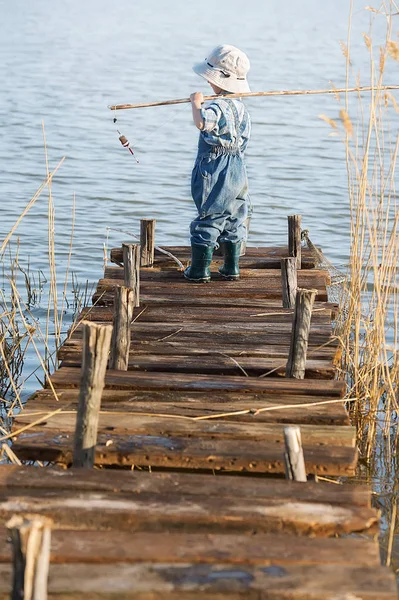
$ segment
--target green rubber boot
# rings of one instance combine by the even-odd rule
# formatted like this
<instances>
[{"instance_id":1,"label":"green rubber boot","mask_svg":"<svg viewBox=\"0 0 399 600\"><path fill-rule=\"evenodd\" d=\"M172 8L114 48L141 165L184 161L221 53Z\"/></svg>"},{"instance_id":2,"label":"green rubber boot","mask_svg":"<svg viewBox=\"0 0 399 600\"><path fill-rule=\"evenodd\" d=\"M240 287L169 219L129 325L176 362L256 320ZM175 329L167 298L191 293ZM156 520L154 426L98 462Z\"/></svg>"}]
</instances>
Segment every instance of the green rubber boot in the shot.
<instances>
[{"instance_id":1,"label":"green rubber boot","mask_svg":"<svg viewBox=\"0 0 399 600\"><path fill-rule=\"evenodd\" d=\"M239 268L239 259L242 245L241 242L237 243L227 242L223 242L221 245L223 251L224 259L224 264L219 269L219 273L227 280L238 280L240 275Z\"/></svg>"},{"instance_id":2,"label":"green rubber boot","mask_svg":"<svg viewBox=\"0 0 399 600\"><path fill-rule=\"evenodd\" d=\"M212 259L214 248L208 246L192 244L192 254L191 265L184 272L184 277L191 281L201 283L208 283L211 279L210 266Z\"/></svg>"}]
</instances>

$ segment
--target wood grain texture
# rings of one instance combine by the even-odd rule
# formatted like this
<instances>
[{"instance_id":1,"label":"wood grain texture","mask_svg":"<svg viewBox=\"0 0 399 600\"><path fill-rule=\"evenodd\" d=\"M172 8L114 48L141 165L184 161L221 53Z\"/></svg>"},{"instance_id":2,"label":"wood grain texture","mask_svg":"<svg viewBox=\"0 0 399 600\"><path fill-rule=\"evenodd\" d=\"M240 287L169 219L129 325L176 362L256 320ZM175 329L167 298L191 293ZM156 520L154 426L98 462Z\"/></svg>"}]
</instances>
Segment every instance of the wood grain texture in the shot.
<instances>
[{"instance_id":1,"label":"wood grain texture","mask_svg":"<svg viewBox=\"0 0 399 600\"><path fill-rule=\"evenodd\" d=\"M123 286L115 288L115 296L113 318L113 327L111 345L111 351L109 365L111 369L120 370L127 370L128 368L130 341L131 336L130 329L133 316L134 300L134 291Z\"/></svg>"},{"instance_id":2,"label":"wood grain texture","mask_svg":"<svg viewBox=\"0 0 399 600\"><path fill-rule=\"evenodd\" d=\"M222 559L232 565L262 565L267 566L273 564L290 565L298 562L298 556L301 564L334 564L339 565L352 564L378 567L380 562L378 544L376 540L351 538L344 539L334 538L309 538L301 536L294 537L281 534L259 534L252 536L242 534L186 533L157 533L147 532L129 533L122 531L102 531L80 530L77 536L76 531L64 530L55 530L52 535L51 552L51 563L113 564L118 562L133 563L153 562L217 564ZM10 546L7 542L7 530L0 526L0 563L9 563L11 558Z\"/></svg>"},{"instance_id":3,"label":"wood grain texture","mask_svg":"<svg viewBox=\"0 0 399 600\"><path fill-rule=\"evenodd\" d=\"M261 533L285 533L307 536L315 535L324 537L362 531L375 532L378 519L376 510L364 507L311 502L302 502L298 500L254 499L246 497L231 497L222 502L215 496L169 493L156 496L141 493L125 494L118 492L81 491L77 494L74 490L60 494L43 488L31 491L29 495L8 490L0 493L0 523L4 524L10 516L35 512L52 519L56 529L117 530L131 533L149 531L155 532L242 533L252 534Z\"/></svg>"},{"instance_id":4,"label":"wood grain texture","mask_svg":"<svg viewBox=\"0 0 399 600\"><path fill-rule=\"evenodd\" d=\"M135 565L120 563L109 565L66 564L50 566L49 600L103 600L195 600L199 599L218 600L225 598L232 600L314 600L337 600L342 598L346 600L397 600L396 585L393 574L388 568L382 567L331 565L299 565L260 567L245 566L233 567L227 563L221 562L214 565L161 564L145 563ZM0 565L0 600L9 600L9 589L10 565Z\"/></svg>"},{"instance_id":5,"label":"wood grain texture","mask_svg":"<svg viewBox=\"0 0 399 600\"><path fill-rule=\"evenodd\" d=\"M156 221L153 219L140 219L140 261L141 267L152 267L154 262L155 236L155 229Z\"/></svg>"},{"instance_id":6,"label":"wood grain texture","mask_svg":"<svg viewBox=\"0 0 399 600\"><path fill-rule=\"evenodd\" d=\"M82 325L83 341L83 354L81 370L79 377L79 383L80 389L74 438L73 462L75 466L86 467L93 466L98 424L98 418L101 402L102 391L104 386L104 378L107 365L112 332L112 327L108 325L102 325L85 321Z\"/></svg>"},{"instance_id":7,"label":"wood grain texture","mask_svg":"<svg viewBox=\"0 0 399 600\"><path fill-rule=\"evenodd\" d=\"M280 269L280 261L282 257L288 256L288 247L279 246L277 247L247 247L245 256L240 258L240 263L251 268L257 268ZM164 246L163 249L170 252L183 262L191 259L191 248L188 246ZM176 263L167 256L158 252L155 248L154 259L154 265L161 268L166 267L166 268L175 267ZM315 266L315 260L308 249L304 248L302 251L302 269L313 269ZM110 256L112 262L119 265L123 265L123 258L122 247L111 249ZM221 266L223 259L214 254L213 259L213 265Z\"/></svg>"},{"instance_id":8,"label":"wood grain texture","mask_svg":"<svg viewBox=\"0 0 399 600\"><path fill-rule=\"evenodd\" d=\"M13 491L17 494L30 494L29 490L47 489L62 495L63 491L76 492L87 491L118 492L125 493L129 496L137 494L155 497L173 493L182 497L203 495L210 497L224 498L223 502L232 497L232 488L235 497L257 499L263 502L269 499L275 503L288 502L294 497L298 502L307 502L319 504L348 505L371 508L371 488L366 485L347 484L333 485L321 481L317 483L310 481L306 484L279 479L246 477L238 479L235 475L212 476L196 473L141 472L136 470L127 472L122 470L62 469L56 467L40 469L14 465L0 465L0 491L6 493Z\"/></svg>"},{"instance_id":9,"label":"wood grain texture","mask_svg":"<svg viewBox=\"0 0 399 600\"><path fill-rule=\"evenodd\" d=\"M136 244L126 244L128 243L122 245L124 262L123 275L123 280L119 281L118 285L123 285L127 288L132 290L133 298L133 306L136 307L140 306L140 289L141 291L140 282L140 245Z\"/></svg>"},{"instance_id":10,"label":"wood grain texture","mask_svg":"<svg viewBox=\"0 0 399 600\"><path fill-rule=\"evenodd\" d=\"M106 374L104 386L108 389L126 389L130 391L143 390L168 390L213 391L233 391L265 393L274 394L319 396L343 397L345 393L345 383L341 381L312 379L304 380L293 380L285 378L251 378L235 376L211 376L198 374L164 373L124 372L108 370ZM77 387L80 382L80 369L72 367L61 367L51 377L52 383L56 389L64 389Z\"/></svg>"},{"instance_id":11,"label":"wood grain texture","mask_svg":"<svg viewBox=\"0 0 399 600\"><path fill-rule=\"evenodd\" d=\"M233 392L213 392L211 400L207 392L161 391L138 391L104 390L102 397L103 409L109 412L122 411L127 415L137 413L160 413L170 415L182 415L187 417L208 416L212 417L221 413L231 413L224 417L224 421L231 421L257 423L302 423L339 426L351 424L343 401L338 402L336 397L323 397L322 401L316 396L304 396L269 394L256 394L248 392L244 395ZM31 397L30 409L19 414L16 418L18 423L33 416L38 417L54 411L62 405L69 406L69 410L76 410L77 402L77 391L73 389L61 389L56 392L59 400L55 400L53 391L44 389L39 391Z\"/></svg>"},{"instance_id":12,"label":"wood grain texture","mask_svg":"<svg viewBox=\"0 0 399 600\"><path fill-rule=\"evenodd\" d=\"M295 311L292 326L290 349L286 370L286 377L293 377L297 379L304 379L306 371L307 354L309 342L309 337L311 325L311 318L314 301L318 290L302 289L298 289L295 302Z\"/></svg>"},{"instance_id":13,"label":"wood grain texture","mask_svg":"<svg viewBox=\"0 0 399 600\"><path fill-rule=\"evenodd\" d=\"M293 309L282 308L278 302L270 301L265 301L261 307L236 306L227 304L223 307L217 306L197 306L183 304L171 306L165 306L155 303L141 304L141 308L135 316L138 323L159 322L173 322L177 323L188 322L197 322L216 323L222 321L235 322L276 323L291 322L294 314ZM107 322L113 319L113 311L107 307L90 306L82 309L79 319ZM336 309L336 305L329 303L322 303L316 302L312 315L312 323L331 323L331 319Z\"/></svg>"},{"instance_id":14,"label":"wood grain texture","mask_svg":"<svg viewBox=\"0 0 399 600\"><path fill-rule=\"evenodd\" d=\"M203 439L250 440L264 443L281 445L284 441L283 430L284 424L259 422L255 418L250 422L236 422L223 419L195 420L191 418L178 418L174 415L168 417L167 413L162 412L160 416L143 415L115 410L111 412L103 405L103 410L99 416L98 432L105 434L109 433L123 435L141 435L183 437ZM325 426L304 424L301 428L303 442L308 445L321 446L325 445L355 447L356 435L356 429L351 426ZM54 434L62 432L69 433L75 430L76 412L67 406L65 411L57 414L30 429L31 432L48 431ZM40 413L45 414L47 410L41 410L39 405L39 413L35 411L25 416L23 412L14 420L13 431L17 431L20 427L36 422Z\"/></svg>"},{"instance_id":15,"label":"wood grain texture","mask_svg":"<svg viewBox=\"0 0 399 600\"><path fill-rule=\"evenodd\" d=\"M163 341L155 341L136 340L133 336L130 346L130 354L134 357L149 355L156 356L179 356L183 355L186 357L205 356L209 359L213 358L218 361L222 357L235 357L240 363L240 358L253 357L275 359L283 359L280 364L285 364L288 357L289 350L288 339L287 345L254 343L236 344L224 344L218 340L214 341L210 338L204 340L195 345L189 345L183 341L179 342L180 336L173 336ZM309 359L318 360L337 361L340 351L334 340L324 346L317 346L311 345L309 352ZM77 355L81 356L82 347L80 339L72 337L63 344L58 353L59 360L77 360Z\"/></svg>"},{"instance_id":16,"label":"wood grain texture","mask_svg":"<svg viewBox=\"0 0 399 600\"><path fill-rule=\"evenodd\" d=\"M288 256L296 258L297 262L297 269L301 269L301 257L302 253L301 240L301 215L288 215Z\"/></svg>"},{"instance_id":17,"label":"wood grain texture","mask_svg":"<svg viewBox=\"0 0 399 600\"><path fill-rule=\"evenodd\" d=\"M297 257L289 257L281 259L281 267L282 289L282 304L284 308L290 309L294 309L298 284L297 281Z\"/></svg>"},{"instance_id":18,"label":"wood grain texture","mask_svg":"<svg viewBox=\"0 0 399 600\"><path fill-rule=\"evenodd\" d=\"M286 361L282 358L238 357L234 360L224 355L208 355L186 356L182 354L170 355L153 355L135 356L132 351L129 355L124 347L116 357L120 355L120 360L110 364L110 368L120 370L179 373L215 374L220 375L240 375L244 373L254 377L285 377ZM311 379L334 379L336 372L336 368L331 360L315 360L309 359L305 364L304 376ZM62 366L76 367L81 364L81 351L68 355L64 355Z\"/></svg>"},{"instance_id":19,"label":"wood grain texture","mask_svg":"<svg viewBox=\"0 0 399 600\"><path fill-rule=\"evenodd\" d=\"M109 432L98 435L94 459L95 465L124 466L138 465L142 467L178 469L201 469L256 473L280 474L284 473L284 455L281 444L266 441L262 443L250 440L207 438L183 437L163 435L135 435L131 433L124 435ZM68 465L72 463L72 446L71 437L67 432L35 431L24 432L14 439L14 449L20 460L33 460L48 461ZM335 475L354 475L357 461L357 449L346 446L319 446L311 444L303 446L307 473Z\"/></svg>"}]
</instances>

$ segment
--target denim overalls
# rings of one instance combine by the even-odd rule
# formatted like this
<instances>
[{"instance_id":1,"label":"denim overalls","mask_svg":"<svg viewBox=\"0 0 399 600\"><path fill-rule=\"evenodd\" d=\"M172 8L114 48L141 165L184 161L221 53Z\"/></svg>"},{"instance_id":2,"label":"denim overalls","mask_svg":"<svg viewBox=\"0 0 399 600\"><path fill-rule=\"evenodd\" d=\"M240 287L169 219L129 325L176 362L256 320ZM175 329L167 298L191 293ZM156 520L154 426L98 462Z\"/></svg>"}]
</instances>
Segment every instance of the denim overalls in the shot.
<instances>
[{"instance_id":1,"label":"denim overalls","mask_svg":"<svg viewBox=\"0 0 399 600\"><path fill-rule=\"evenodd\" d=\"M218 248L218 242L226 242L239 243L246 239L247 232L244 224L251 210L246 169L243 158L246 144L242 137L242 133L250 124L249 115L245 107L241 124L236 104L230 99L225 98L217 103L223 114L229 108L234 119L226 119L230 130L224 140L224 145L219 144L213 145L207 143L202 132L200 133L197 158L192 173L191 187L192 195L198 211L198 216L191 224L190 230L192 244L209 246L214 248Z\"/></svg>"}]
</instances>

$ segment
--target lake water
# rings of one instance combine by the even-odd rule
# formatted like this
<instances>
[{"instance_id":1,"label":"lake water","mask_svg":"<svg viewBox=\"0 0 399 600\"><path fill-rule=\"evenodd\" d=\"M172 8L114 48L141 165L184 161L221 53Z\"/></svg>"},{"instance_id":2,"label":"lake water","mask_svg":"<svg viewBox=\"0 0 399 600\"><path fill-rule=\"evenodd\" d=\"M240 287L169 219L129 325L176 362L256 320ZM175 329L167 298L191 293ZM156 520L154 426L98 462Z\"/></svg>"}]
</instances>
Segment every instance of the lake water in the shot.
<instances>
[{"instance_id":1,"label":"lake water","mask_svg":"<svg viewBox=\"0 0 399 600\"><path fill-rule=\"evenodd\" d=\"M250 82L253 90L329 88L331 80L337 87L345 83L345 60L338 41L346 39L349 0L286 2L253 0L245 4L236 0L223 0L204 6L180 0L167 4L160 0L142 2L122 0L114 4L100 0L58 0L56 4L47 0L7 2L0 0L2 19L0 27L1 77L0 121L0 183L2 195L0 237L7 232L45 176L41 121L45 123L50 164L53 168L63 156L68 157L54 180L53 190L56 207L56 230L59 267L65 259L71 222L72 197L76 193L76 220L73 267L81 279L96 280L100 274L107 225L137 231L140 217L156 217L158 243L188 243L188 227L195 211L190 197L189 178L196 151L197 131L191 121L190 105L118 112L118 128L132 143L141 164L137 164L119 142L109 104L185 97L195 90L209 91L206 82L193 73L190 67L218 43L231 43L245 49L251 60ZM348 252L348 205L344 147L338 138L330 137L331 128L318 118L320 112L336 119L340 108L333 96L248 99L253 122L253 135L247 154L251 192L255 210L250 242L277 245L285 239L287 213L301 213L311 236L335 263L346 263ZM47 199L44 193L18 230L23 256L30 253L32 265L44 268L47 224ZM367 84L367 54L361 33L367 31L370 16L361 2L355 2L353 69L362 71ZM124 234L111 233L109 245L119 244Z\"/></svg>"},{"instance_id":2,"label":"lake water","mask_svg":"<svg viewBox=\"0 0 399 600\"><path fill-rule=\"evenodd\" d=\"M109 104L148 101L185 97L195 90L210 92L205 82L191 71L192 64L205 58L209 50L220 43L231 43L246 51L251 60L250 82L253 90L329 88L332 81L337 88L345 84L345 59L338 41L346 41L349 0L324 1L226 0L203 4L179 0L169 3L159 0L136 1L74 0L17 0L12 2L0 0L1 18L0 31L0 174L1 208L0 239L5 236L42 181L46 174L41 125L44 120L51 169L66 155L66 160L53 181L57 266L62 280L68 254L73 197L76 193L76 219L71 268L81 282L95 283L102 273L104 242L112 248L128 236L107 230L107 226L138 232L140 217L157 218L157 244L188 244L188 226L195 212L190 196L190 175L195 156L198 132L192 124L190 105L119 112L117 126L132 143L140 164L120 145ZM344 146L339 138L330 136L331 128L319 118L320 113L336 119L341 107L333 96L258 98L246 100L253 120L253 136L246 155L254 212L250 243L268 245L284 243L287 214L300 213L312 239L337 266L347 264L349 241L349 210ZM29 260L31 269L47 271L47 195L43 194L18 228L21 262ZM363 85L368 83L367 53L361 32L368 31L371 13L365 10L363 1L355 0L352 63L354 77L359 71ZM377 17L374 44L385 39L385 18ZM396 83L397 63L389 62L386 81ZM38 386L33 378L26 384L26 394ZM27 358L33 366L36 359L32 354Z\"/></svg>"}]
</instances>

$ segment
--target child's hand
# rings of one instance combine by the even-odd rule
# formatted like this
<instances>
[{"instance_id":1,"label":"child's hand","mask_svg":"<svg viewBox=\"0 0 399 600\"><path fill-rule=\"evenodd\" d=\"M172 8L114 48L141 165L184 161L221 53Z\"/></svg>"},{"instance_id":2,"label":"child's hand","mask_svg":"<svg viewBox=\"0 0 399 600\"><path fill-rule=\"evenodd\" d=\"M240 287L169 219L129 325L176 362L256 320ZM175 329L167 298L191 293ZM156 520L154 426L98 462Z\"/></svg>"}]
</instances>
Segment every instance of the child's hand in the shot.
<instances>
[{"instance_id":1,"label":"child's hand","mask_svg":"<svg viewBox=\"0 0 399 600\"><path fill-rule=\"evenodd\" d=\"M198 108L201 108L201 106L204 102L204 98L202 92L195 92L190 95L190 98L192 105Z\"/></svg>"}]
</instances>

